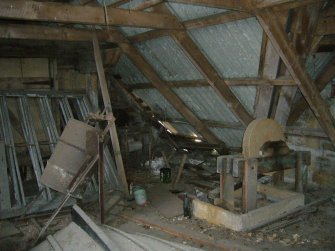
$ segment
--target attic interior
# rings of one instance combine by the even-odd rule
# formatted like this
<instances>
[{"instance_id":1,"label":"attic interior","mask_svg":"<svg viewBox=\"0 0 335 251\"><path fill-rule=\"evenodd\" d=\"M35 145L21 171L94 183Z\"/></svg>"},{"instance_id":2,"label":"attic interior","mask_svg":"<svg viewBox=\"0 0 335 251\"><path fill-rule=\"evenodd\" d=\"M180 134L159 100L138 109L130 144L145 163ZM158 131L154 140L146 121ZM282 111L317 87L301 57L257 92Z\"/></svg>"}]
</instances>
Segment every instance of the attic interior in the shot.
<instances>
[{"instance_id":1,"label":"attic interior","mask_svg":"<svg viewBox=\"0 0 335 251\"><path fill-rule=\"evenodd\" d=\"M42 0L1 0L0 8L0 250L265 250L334 250L335 213L335 98L335 2L330 0Z\"/></svg>"}]
</instances>

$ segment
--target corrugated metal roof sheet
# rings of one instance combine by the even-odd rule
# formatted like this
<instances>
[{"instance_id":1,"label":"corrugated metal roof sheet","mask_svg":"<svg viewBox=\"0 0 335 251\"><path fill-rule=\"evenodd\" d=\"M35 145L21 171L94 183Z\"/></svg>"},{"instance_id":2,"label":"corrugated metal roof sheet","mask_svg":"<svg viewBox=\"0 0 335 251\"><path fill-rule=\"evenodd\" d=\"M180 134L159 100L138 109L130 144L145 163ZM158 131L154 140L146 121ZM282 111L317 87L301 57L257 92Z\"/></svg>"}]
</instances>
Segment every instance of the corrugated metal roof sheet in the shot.
<instances>
[{"instance_id":1,"label":"corrugated metal roof sheet","mask_svg":"<svg viewBox=\"0 0 335 251\"><path fill-rule=\"evenodd\" d=\"M225 143L227 147L242 147L242 142L244 131L243 129L236 129L218 128L210 128L211 131L221 140Z\"/></svg>"},{"instance_id":2,"label":"corrugated metal roof sheet","mask_svg":"<svg viewBox=\"0 0 335 251\"><path fill-rule=\"evenodd\" d=\"M174 3L168 3L167 5L176 16L177 16L179 20L184 21L203 17L224 12L228 10L217 8L213 8L202 6L186 4Z\"/></svg>"},{"instance_id":3,"label":"corrugated metal roof sheet","mask_svg":"<svg viewBox=\"0 0 335 251\"><path fill-rule=\"evenodd\" d=\"M202 136L198 133L194 127L188 124L184 123L170 123L178 132L179 136L180 135L191 137L195 137L202 138Z\"/></svg>"},{"instance_id":4,"label":"corrugated metal roof sheet","mask_svg":"<svg viewBox=\"0 0 335 251\"><path fill-rule=\"evenodd\" d=\"M145 101L153 110L155 112L159 114L168 118L175 119L179 119L183 118L181 114L173 107L157 89L137 89L139 90L134 90L133 93Z\"/></svg>"},{"instance_id":5,"label":"corrugated metal roof sheet","mask_svg":"<svg viewBox=\"0 0 335 251\"><path fill-rule=\"evenodd\" d=\"M216 93L211 87L192 87L190 88L175 88L174 91L193 112L201 119L217 121L230 122L238 122L238 120L230 110L221 98Z\"/></svg>"},{"instance_id":6,"label":"corrugated metal roof sheet","mask_svg":"<svg viewBox=\"0 0 335 251\"><path fill-rule=\"evenodd\" d=\"M199 29L193 29L188 32L223 78L257 77L258 73L262 36L263 31L255 17L219 25L211 26Z\"/></svg>"},{"instance_id":7,"label":"corrugated metal roof sheet","mask_svg":"<svg viewBox=\"0 0 335 251\"><path fill-rule=\"evenodd\" d=\"M116 66L113 68L112 73L114 74L118 74L121 76L123 81L127 84L143 83L147 83L149 82L146 78L131 61L125 54L122 54Z\"/></svg>"},{"instance_id":8,"label":"corrugated metal roof sheet","mask_svg":"<svg viewBox=\"0 0 335 251\"><path fill-rule=\"evenodd\" d=\"M316 53L308 56L308 57L305 64L307 72L309 73L313 80L315 80L319 75L327 64L335 55L335 53L323 52L325 53ZM302 95L299 89L298 89L296 94L294 98L294 103L302 97Z\"/></svg>"},{"instance_id":9,"label":"corrugated metal roof sheet","mask_svg":"<svg viewBox=\"0 0 335 251\"><path fill-rule=\"evenodd\" d=\"M136 44L136 46L147 60L160 76L163 80L167 81L190 80L202 79L203 77L188 58L171 37L163 37L156 39L147 41Z\"/></svg>"},{"instance_id":10,"label":"corrugated metal roof sheet","mask_svg":"<svg viewBox=\"0 0 335 251\"><path fill-rule=\"evenodd\" d=\"M334 57L335 53L323 52L325 53L317 53L310 55L309 56L306 61L306 67L307 71L311 76L314 79L318 78L317 77L328 62Z\"/></svg>"},{"instance_id":11,"label":"corrugated metal roof sheet","mask_svg":"<svg viewBox=\"0 0 335 251\"><path fill-rule=\"evenodd\" d=\"M234 86L236 87L231 87L231 89L248 112L252 115L254 114L254 108L256 94L257 90L256 86Z\"/></svg>"},{"instance_id":12,"label":"corrugated metal roof sheet","mask_svg":"<svg viewBox=\"0 0 335 251\"><path fill-rule=\"evenodd\" d=\"M127 37L135 35L146 32L151 30L153 29L147 28L140 28L132 27L122 26L124 27L120 27L121 32Z\"/></svg>"},{"instance_id":13,"label":"corrugated metal roof sheet","mask_svg":"<svg viewBox=\"0 0 335 251\"><path fill-rule=\"evenodd\" d=\"M131 0L126 3L121 5L120 8L125 9L133 9L140 4L146 1L147 0Z\"/></svg>"},{"instance_id":14,"label":"corrugated metal roof sheet","mask_svg":"<svg viewBox=\"0 0 335 251\"><path fill-rule=\"evenodd\" d=\"M101 5L106 5L107 6L112 4L118 2L118 0L97 0L97 2Z\"/></svg>"}]
</instances>

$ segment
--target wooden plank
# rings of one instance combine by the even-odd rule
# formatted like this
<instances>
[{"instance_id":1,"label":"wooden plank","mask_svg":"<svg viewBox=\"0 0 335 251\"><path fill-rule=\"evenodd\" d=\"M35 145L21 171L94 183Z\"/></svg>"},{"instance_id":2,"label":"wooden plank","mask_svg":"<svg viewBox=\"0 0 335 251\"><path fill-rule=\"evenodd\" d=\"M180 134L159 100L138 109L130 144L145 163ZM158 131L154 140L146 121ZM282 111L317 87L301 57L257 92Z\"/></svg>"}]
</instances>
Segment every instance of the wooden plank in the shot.
<instances>
[{"instance_id":1,"label":"wooden plank","mask_svg":"<svg viewBox=\"0 0 335 251\"><path fill-rule=\"evenodd\" d=\"M302 64L295 49L288 39L287 35L277 21L277 15L273 10L267 9L260 11L256 11L257 17L261 25L286 66L292 77L296 82L305 98L312 109L320 124L327 134L334 145L335 143L335 136L334 121L327 105L319 93L318 89L313 82L310 76L306 73L305 68Z\"/></svg>"},{"instance_id":2,"label":"wooden plank","mask_svg":"<svg viewBox=\"0 0 335 251\"><path fill-rule=\"evenodd\" d=\"M231 110L245 127L254 119L247 111L235 95L230 89L228 85L222 80L217 72L197 46L189 36L186 32L180 32L174 31L170 34L188 56L199 71L206 79L208 82L226 103Z\"/></svg>"},{"instance_id":3,"label":"wooden plank","mask_svg":"<svg viewBox=\"0 0 335 251\"><path fill-rule=\"evenodd\" d=\"M329 137L320 129L316 128L308 128L294 127L290 127L286 126L285 130L285 134L292 135L307 137L308 137L327 138Z\"/></svg>"},{"instance_id":4,"label":"wooden plank","mask_svg":"<svg viewBox=\"0 0 335 251\"><path fill-rule=\"evenodd\" d=\"M291 32L292 36L291 40L298 54L299 59L304 63L309 53L311 47L311 43L314 32L316 28L319 14L319 5L312 5L300 9L294 12L292 16L292 23ZM295 95L297 91L297 87L282 87L278 92L278 101L274 115L274 119L284 126L287 124L287 121L293 101ZM288 74L288 72L285 73Z\"/></svg>"},{"instance_id":5,"label":"wooden plank","mask_svg":"<svg viewBox=\"0 0 335 251\"><path fill-rule=\"evenodd\" d=\"M145 226L149 226L155 229L169 234L178 238L182 238L182 239L196 243L202 246L205 246L213 249L214 250L228 250L237 249L237 247L232 247L232 245L227 245L221 242L209 240L208 236L202 234L197 231L180 227L176 224L172 224L164 222L157 217L149 217L146 215L135 214L131 214L126 212L121 212L118 216L124 219L135 222L135 223L144 225ZM240 244L239 247L240 249Z\"/></svg>"},{"instance_id":6,"label":"wooden plank","mask_svg":"<svg viewBox=\"0 0 335 251\"><path fill-rule=\"evenodd\" d=\"M244 170L243 181L242 198L242 202L243 212L246 213L254 209L256 209L257 195L257 160L255 159L250 159L245 161Z\"/></svg>"},{"instance_id":7,"label":"wooden plank","mask_svg":"<svg viewBox=\"0 0 335 251\"><path fill-rule=\"evenodd\" d=\"M183 25L188 29L202 28L211 25L216 25L225 23L235 21L252 17L252 14L251 14L244 12L240 12L232 11L227 13L228 12L207 16L202 18L194 19L187 21L183 22Z\"/></svg>"},{"instance_id":8,"label":"wooden plank","mask_svg":"<svg viewBox=\"0 0 335 251\"><path fill-rule=\"evenodd\" d=\"M318 78L315 81L316 86L319 92L321 92L326 86L335 76L335 56L328 64L320 74ZM291 107L291 111L287 122L288 125L293 125L296 120L298 119L308 106L308 104L305 99L302 97Z\"/></svg>"},{"instance_id":9,"label":"wooden plank","mask_svg":"<svg viewBox=\"0 0 335 251\"><path fill-rule=\"evenodd\" d=\"M83 24L110 25L120 25L151 28L168 29L183 29L175 16L158 13L144 12L140 11L112 8L107 8L106 13L105 13L104 8L98 7L84 6L61 3L39 2L32 1L4 0L0 2L0 18L5 19L41 21L55 22L60 23L79 23Z\"/></svg>"},{"instance_id":10,"label":"wooden plank","mask_svg":"<svg viewBox=\"0 0 335 251\"><path fill-rule=\"evenodd\" d=\"M39 25L30 25L8 24L0 24L0 38L7 39L21 39L44 40L71 41L91 41L92 37L93 31L81 29L70 28L58 27L54 27ZM119 36L113 34L113 30L105 31L101 31L97 30L95 32L98 37L100 41L110 42L114 43L118 43L123 41L122 37L117 37Z\"/></svg>"},{"instance_id":11,"label":"wooden plank","mask_svg":"<svg viewBox=\"0 0 335 251\"><path fill-rule=\"evenodd\" d=\"M93 43L94 55L97 68L100 85L102 95L105 109L107 114L113 117L113 115L110 97L102 62L100 49L98 40L96 36L93 36ZM119 177L123 185L124 192L128 197L129 191L124 167L121 152L118 138L116 128L115 121L109 120L108 125L110 126L109 131L113 148L114 156Z\"/></svg>"},{"instance_id":12,"label":"wooden plank","mask_svg":"<svg viewBox=\"0 0 335 251\"><path fill-rule=\"evenodd\" d=\"M263 68L261 73L264 78L274 81L277 77L280 60L279 56L274 49L271 43L264 32L263 37L265 41L265 46L264 44L265 50L264 55ZM256 118L261 118L268 117L271 105L271 99L273 91L273 86L260 86L257 91L257 97L255 107L255 114L254 114Z\"/></svg>"},{"instance_id":13,"label":"wooden plank","mask_svg":"<svg viewBox=\"0 0 335 251\"><path fill-rule=\"evenodd\" d=\"M206 139L209 143L218 144L222 143L217 138L207 127L201 120L194 115L194 114L183 102L171 89L167 87L165 82L162 80L160 78L149 63L143 57L136 48L128 43L120 43L119 46L122 50L142 72L146 78L152 82L153 86L157 88L160 92L174 107L177 111L181 113L186 120Z\"/></svg>"},{"instance_id":14,"label":"wooden plank","mask_svg":"<svg viewBox=\"0 0 335 251\"><path fill-rule=\"evenodd\" d=\"M299 152L297 153L297 157L295 169L295 190L298 192L303 193L303 182L304 172L303 174L304 167L302 154L303 153Z\"/></svg>"},{"instance_id":15,"label":"wooden plank","mask_svg":"<svg viewBox=\"0 0 335 251\"><path fill-rule=\"evenodd\" d=\"M5 145L4 141L0 141L0 206L1 210L11 208L11 204L9 187L9 183L7 169L7 163L6 156Z\"/></svg>"}]
</instances>

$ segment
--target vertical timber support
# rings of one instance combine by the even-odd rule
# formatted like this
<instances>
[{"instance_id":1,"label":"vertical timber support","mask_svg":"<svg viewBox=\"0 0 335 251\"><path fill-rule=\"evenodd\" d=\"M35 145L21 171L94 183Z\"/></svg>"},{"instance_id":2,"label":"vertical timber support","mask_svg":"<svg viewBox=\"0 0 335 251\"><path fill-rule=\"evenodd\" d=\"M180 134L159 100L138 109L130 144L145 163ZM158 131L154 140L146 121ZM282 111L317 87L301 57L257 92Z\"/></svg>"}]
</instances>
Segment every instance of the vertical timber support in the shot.
<instances>
[{"instance_id":1,"label":"vertical timber support","mask_svg":"<svg viewBox=\"0 0 335 251\"><path fill-rule=\"evenodd\" d=\"M242 202L243 212L246 213L256 208L257 192L257 177L258 161L255 159L247 159L245 160L244 171L243 181L242 196Z\"/></svg>"},{"instance_id":2,"label":"vertical timber support","mask_svg":"<svg viewBox=\"0 0 335 251\"><path fill-rule=\"evenodd\" d=\"M280 25L276 13L271 9L264 9L260 11L256 11L256 15L261 25L271 41L293 78L299 87L306 100L310 106L321 126L327 134L331 141L335 146L335 135L334 120L326 103L321 96L318 89L311 78L306 72L298 56L297 52L289 40L286 33Z\"/></svg>"},{"instance_id":3,"label":"vertical timber support","mask_svg":"<svg viewBox=\"0 0 335 251\"><path fill-rule=\"evenodd\" d=\"M303 163L303 159L302 154L301 152L297 152L296 159L295 176L295 190L298 192L302 193L303 191L303 167L304 169Z\"/></svg>"},{"instance_id":4,"label":"vertical timber support","mask_svg":"<svg viewBox=\"0 0 335 251\"><path fill-rule=\"evenodd\" d=\"M98 40L96 35L93 35L93 41L94 55L96 63L100 85L101 90L104 104L107 114L113 116L112 108L111 103L110 96L108 91L106 79L103 67L103 64ZM128 196L129 195L129 191L124 167L118 137L116 128L115 121L108 121L110 128L109 130L114 153L115 160L119 176L122 182L125 194Z\"/></svg>"}]
</instances>

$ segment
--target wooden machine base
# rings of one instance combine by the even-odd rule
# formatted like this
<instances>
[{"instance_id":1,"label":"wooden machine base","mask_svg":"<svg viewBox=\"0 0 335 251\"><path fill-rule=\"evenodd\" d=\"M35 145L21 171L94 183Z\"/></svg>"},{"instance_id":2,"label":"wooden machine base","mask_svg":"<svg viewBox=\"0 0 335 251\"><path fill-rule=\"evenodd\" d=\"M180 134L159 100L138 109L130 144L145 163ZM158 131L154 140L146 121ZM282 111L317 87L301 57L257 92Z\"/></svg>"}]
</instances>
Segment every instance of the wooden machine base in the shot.
<instances>
[{"instance_id":1,"label":"wooden machine base","mask_svg":"<svg viewBox=\"0 0 335 251\"><path fill-rule=\"evenodd\" d=\"M257 187L257 192L264 195L269 199L274 202L266 206L260 207L243 214L235 213L214 205L198 200L193 200L193 213L195 217L206 220L210 223L223 226L236 231L249 231L286 216L288 214L295 211L298 207L304 206L304 196L302 193L298 193L285 190L281 190L271 186L258 184Z\"/></svg>"}]
</instances>

